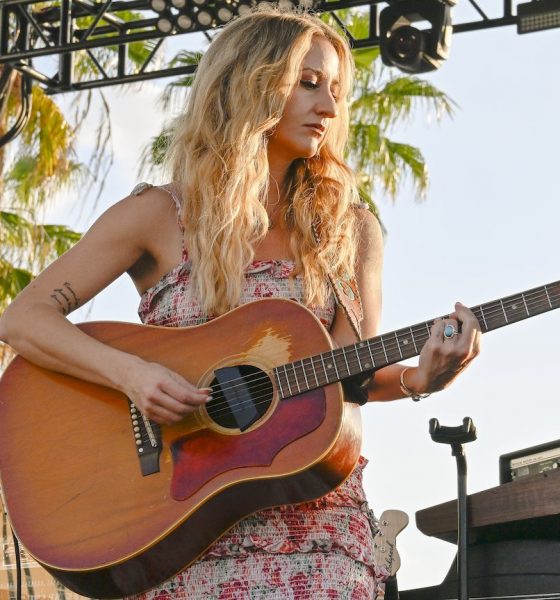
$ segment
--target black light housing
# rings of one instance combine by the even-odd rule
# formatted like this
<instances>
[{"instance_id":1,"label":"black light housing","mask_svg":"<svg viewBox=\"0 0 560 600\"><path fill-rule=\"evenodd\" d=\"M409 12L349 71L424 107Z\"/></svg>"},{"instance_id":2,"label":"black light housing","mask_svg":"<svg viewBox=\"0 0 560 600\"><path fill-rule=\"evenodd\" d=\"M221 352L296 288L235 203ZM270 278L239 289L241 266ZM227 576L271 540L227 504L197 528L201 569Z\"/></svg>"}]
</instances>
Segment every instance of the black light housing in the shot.
<instances>
[{"instance_id":1,"label":"black light housing","mask_svg":"<svg viewBox=\"0 0 560 600\"><path fill-rule=\"evenodd\" d=\"M517 5L518 22L517 31L520 34L527 33L560 27L560 0L544 0L534 1Z\"/></svg>"},{"instance_id":2,"label":"black light housing","mask_svg":"<svg viewBox=\"0 0 560 600\"><path fill-rule=\"evenodd\" d=\"M381 11L379 19L381 56L384 64L396 67L404 71L412 73L419 73L437 70L448 57L452 31L451 10L457 0L398 0ZM421 30L411 24L426 21L431 25L431 29Z\"/></svg>"}]
</instances>

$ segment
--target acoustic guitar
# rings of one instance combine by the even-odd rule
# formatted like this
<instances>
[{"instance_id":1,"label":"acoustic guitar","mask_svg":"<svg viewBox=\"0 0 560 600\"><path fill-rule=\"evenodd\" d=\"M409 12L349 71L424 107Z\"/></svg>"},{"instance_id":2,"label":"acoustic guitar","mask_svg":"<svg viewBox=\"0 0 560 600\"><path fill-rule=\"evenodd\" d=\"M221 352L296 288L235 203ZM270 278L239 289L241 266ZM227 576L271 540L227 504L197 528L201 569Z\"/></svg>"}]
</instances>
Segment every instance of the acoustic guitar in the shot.
<instances>
[{"instance_id":1,"label":"acoustic guitar","mask_svg":"<svg viewBox=\"0 0 560 600\"><path fill-rule=\"evenodd\" d=\"M189 328L171 328L112 322L80 324L82 331L111 346L164 365L201 387L212 386L212 401L173 426L159 426L141 415L121 392L37 367L19 356L14 359L0 379L0 474L7 511L16 534L32 556L67 587L82 595L99 598L116 598L147 590L179 572L241 518L266 507L308 501L325 495L348 478L358 460L361 442L360 413L358 405L344 401L341 381L417 355L429 337L432 320L340 348L334 348L329 336L312 312L290 300L266 299L244 305L206 324ZM560 307L560 281L473 308L484 332Z\"/></svg>"}]
</instances>

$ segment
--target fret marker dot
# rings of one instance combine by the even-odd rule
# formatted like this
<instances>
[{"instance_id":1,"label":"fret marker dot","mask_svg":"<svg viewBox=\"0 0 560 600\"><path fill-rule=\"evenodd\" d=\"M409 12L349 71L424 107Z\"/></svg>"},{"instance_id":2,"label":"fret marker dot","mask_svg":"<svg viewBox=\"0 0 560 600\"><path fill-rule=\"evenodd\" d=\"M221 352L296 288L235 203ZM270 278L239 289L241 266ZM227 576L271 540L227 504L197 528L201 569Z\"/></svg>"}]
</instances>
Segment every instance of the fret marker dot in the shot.
<instances>
[{"instance_id":1,"label":"fret marker dot","mask_svg":"<svg viewBox=\"0 0 560 600\"><path fill-rule=\"evenodd\" d=\"M517 304L513 304L511 307L512 311L513 310L517 309Z\"/></svg>"},{"instance_id":2,"label":"fret marker dot","mask_svg":"<svg viewBox=\"0 0 560 600\"><path fill-rule=\"evenodd\" d=\"M407 345L409 343L408 340L409 339L405 339L402 341L403 345Z\"/></svg>"},{"instance_id":3,"label":"fret marker dot","mask_svg":"<svg viewBox=\"0 0 560 600\"><path fill-rule=\"evenodd\" d=\"M370 363L365 363L365 368L368 369L371 367Z\"/></svg>"},{"instance_id":4,"label":"fret marker dot","mask_svg":"<svg viewBox=\"0 0 560 600\"><path fill-rule=\"evenodd\" d=\"M333 365L331 364L333 363L328 363L327 366L327 368L331 369Z\"/></svg>"},{"instance_id":5,"label":"fret marker dot","mask_svg":"<svg viewBox=\"0 0 560 600\"><path fill-rule=\"evenodd\" d=\"M364 347L365 345L362 341L359 345L359 347Z\"/></svg>"}]
</instances>

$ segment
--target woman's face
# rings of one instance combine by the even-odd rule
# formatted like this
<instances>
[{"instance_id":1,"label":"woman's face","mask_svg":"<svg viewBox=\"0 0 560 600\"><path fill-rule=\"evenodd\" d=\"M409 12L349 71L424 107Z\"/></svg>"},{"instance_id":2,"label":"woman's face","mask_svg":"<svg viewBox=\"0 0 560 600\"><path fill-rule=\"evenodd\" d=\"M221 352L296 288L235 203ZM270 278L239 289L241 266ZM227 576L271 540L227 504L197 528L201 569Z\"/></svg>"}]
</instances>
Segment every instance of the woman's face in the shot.
<instances>
[{"instance_id":1,"label":"woman's face","mask_svg":"<svg viewBox=\"0 0 560 600\"><path fill-rule=\"evenodd\" d=\"M314 37L311 48L303 60L299 82L287 102L282 116L269 140L268 153L269 162L279 161L280 163L289 164L297 158L309 158L316 155L320 144L325 134L330 121L337 116L337 102L340 86L338 82L339 66L338 55L330 42L320 37Z\"/></svg>"}]
</instances>

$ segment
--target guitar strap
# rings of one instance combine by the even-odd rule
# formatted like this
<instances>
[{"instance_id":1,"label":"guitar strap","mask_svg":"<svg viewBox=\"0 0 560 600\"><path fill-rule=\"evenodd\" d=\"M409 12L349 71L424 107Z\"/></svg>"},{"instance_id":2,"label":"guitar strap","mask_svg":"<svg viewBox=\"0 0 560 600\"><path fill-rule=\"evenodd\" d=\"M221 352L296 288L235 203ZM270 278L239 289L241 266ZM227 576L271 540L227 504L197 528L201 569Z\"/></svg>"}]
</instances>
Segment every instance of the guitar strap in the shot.
<instances>
[{"instance_id":1,"label":"guitar strap","mask_svg":"<svg viewBox=\"0 0 560 600\"><path fill-rule=\"evenodd\" d=\"M361 322L363 319L363 309L356 278L345 275L341 277L335 277L330 271L327 275L337 303L343 310L347 318L358 341L361 341ZM373 378L373 373L365 373L342 381L342 383L347 401L358 404L362 406L368 402L368 393L367 388L370 382ZM316 242L319 245L320 239L316 221L312 225L313 234ZM367 206L359 204L359 209Z\"/></svg>"},{"instance_id":2,"label":"guitar strap","mask_svg":"<svg viewBox=\"0 0 560 600\"><path fill-rule=\"evenodd\" d=\"M331 288L334 294L337 303L343 310L347 318L358 341L361 341L361 322L363 318L363 309L356 278L346 274L341 277L336 277L329 271L328 276ZM316 222L312 224L313 235L318 246L320 239Z\"/></svg>"}]
</instances>

